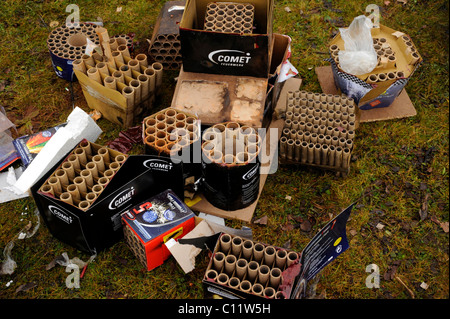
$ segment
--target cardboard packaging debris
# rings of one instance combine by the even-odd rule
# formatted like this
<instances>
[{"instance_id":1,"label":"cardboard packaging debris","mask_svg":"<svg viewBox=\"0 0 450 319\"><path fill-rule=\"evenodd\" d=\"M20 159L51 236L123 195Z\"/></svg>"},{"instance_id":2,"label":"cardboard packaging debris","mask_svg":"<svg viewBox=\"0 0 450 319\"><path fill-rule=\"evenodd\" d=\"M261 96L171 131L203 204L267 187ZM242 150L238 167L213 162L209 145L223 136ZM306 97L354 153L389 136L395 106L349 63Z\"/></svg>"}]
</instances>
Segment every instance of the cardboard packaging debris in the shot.
<instances>
[{"instance_id":1,"label":"cardboard packaging debris","mask_svg":"<svg viewBox=\"0 0 450 319\"><path fill-rule=\"evenodd\" d=\"M177 109L197 114L203 125L211 125L227 121L234 121L255 127L261 127L271 121L266 119L266 115L270 117L279 94L281 83L277 81L281 71L282 66L286 63L290 53L290 37L274 33L271 50L270 74L262 77L248 76L242 74L238 76L225 74L221 75L215 74L191 72L187 71L185 62L180 72L174 93L171 106Z\"/></svg>"},{"instance_id":2,"label":"cardboard packaging debris","mask_svg":"<svg viewBox=\"0 0 450 319\"><path fill-rule=\"evenodd\" d=\"M239 12L237 8L239 4L252 5L254 9L253 24L250 28L252 33L232 33L225 29L221 32L205 30L205 18L208 12L207 7L211 0L187 0L183 16L180 25L180 36L183 67L186 72L190 72L268 78L271 58L273 11L273 0L238 0L232 1L236 6L230 18L234 20L234 24L239 23L235 21L237 16L235 12ZM216 2L217 6L221 6L221 2Z\"/></svg>"},{"instance_id":3,"label":"cardboard packaging debris","mask_svg":"<svg viewBox=\"0 0 450 319\"><path fill-rule=\"evenodd\" d=\"M23 173L14 185L15 189L20 193L26 192L47 172L83 139L86 139L91 142L95 142L101 133L101 129L92 119L88 114L77 106L70 114L67 119L67 124L56 132Z\"/></svg>"},{"instance_id":4,"label":"cardboard packaging debris","mask_svg":"<svg viewBox=\"0 0 450 319\"><path fill-rule=\"evenodd\" d=\"M336 85L342 93L355 100L360 110L371 110L375 108L382 108L389 107L399 95L402 91L415 71L421 63L422 59L417 50L410 37L402 32L394 30L382 25L371 29L374 46L378 53L379 63L372 72L356 76L343 72L339 67L339 62L336 58L339 50L344 50L344 43L341 37L340 32L330 43L330 52L331 58L327 59L331 64L331 66Z\"/></svg>"},{"instance_id":5,"label":"cardboard packaging debris","mask_svg":"<svg viewBox=\"0 0 450 319\"><path fill-rule=\"evenodd\" d=\"M88 143L84 140L68 153L52 167L32 186L31 191L39 211L51 234L59 240L76 248L81 251L93 254L109 247L121 239L123 235L121 220L121 212L141 202L149 197L170 188L182 198L183 194L183 186L182 167L169 161L165 163L163 171L148 164L156 160L160 163L164 160L147 155L124 156L118 152L90 142L94 156L86 156L87 162L79 162L80 168L75 169L75 175L70 176L70 166L76 167L76 162L83 158L83 149ZM100 149L107 150L106 154L100 152L103 158L104 169L97 169L97 178L89 163L97 162L97 156ZM61 184L65 173L69 175L67 180ZM122 157L120 165L116 162L117 157ZM67 200L66 194L70 194L73 201Z\"/></svg>"},{"instance_id":6,"label":"cardboard packaging debris","mask_svg":"<svg viewBox=\"0 0 450 319\"><path fill-rule=\"evenodd\" d=\"M354 204L352 204L330 221L308 244L301 253L267 244L224 233L219 234L211 249L212 255L203 278L204 293L206 298L213 298L218 297L234 299L253 299L257 298L276 299L297 299L304 298L308 282L312 279L326 266L349 248L346 232L346 224Z\"/></svg>"},{"instance_id":7,"label":"cardboard packaging debris","mask_svg":"<svg viewBox=\"0 0 450 319\"><path fill-rule=\"evenodd\" d=\"M122 213L122 221L125 240L130 248L146 269L149 271L164 263L165 260L171 256L170 252L164 244L168 241L181 238L192 230L195 226L194 213L170 190L166 190L134 206Z\"/></svg>"}]
</instances>

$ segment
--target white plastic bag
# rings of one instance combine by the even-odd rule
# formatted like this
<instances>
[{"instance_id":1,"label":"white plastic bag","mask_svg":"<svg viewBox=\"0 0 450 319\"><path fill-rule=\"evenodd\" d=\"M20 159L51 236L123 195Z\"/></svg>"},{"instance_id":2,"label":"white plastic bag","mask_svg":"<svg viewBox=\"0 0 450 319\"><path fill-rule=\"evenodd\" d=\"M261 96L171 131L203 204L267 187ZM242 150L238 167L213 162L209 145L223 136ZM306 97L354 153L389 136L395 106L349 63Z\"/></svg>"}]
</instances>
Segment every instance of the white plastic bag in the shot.
<instances>
[{"instance_id":1,"label":"white plastic bag","mask_svg":"<svg viewBox=\"0 0 450 319\"><path fill-rule=\"evenodd\" d=\"M376 51L373 46L373 42L371 34L371 29L373 25L372 21L364 15L362 15L355 18L347 29L339 28L346 49L339 51L338 56L341 69L346 72L355 75L359 75L371 72L378 64Z\"/></svg>"}]
</instances>

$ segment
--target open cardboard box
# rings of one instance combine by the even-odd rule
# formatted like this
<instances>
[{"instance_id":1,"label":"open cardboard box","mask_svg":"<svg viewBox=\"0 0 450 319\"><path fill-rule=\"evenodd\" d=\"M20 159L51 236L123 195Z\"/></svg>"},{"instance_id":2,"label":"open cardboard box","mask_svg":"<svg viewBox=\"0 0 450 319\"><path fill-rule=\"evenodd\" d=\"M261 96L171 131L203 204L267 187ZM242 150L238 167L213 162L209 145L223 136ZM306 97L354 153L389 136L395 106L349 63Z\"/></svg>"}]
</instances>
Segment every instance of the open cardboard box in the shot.
<instances>
[{"instance_id":1,"label":"open cardboard box","mask_svg":"<svg viewBox=\"0 0 450 319\"><path fill-rule=\"evenodd\" d=\"M183 190L184 186L181 165L176 165L167 160L169 169L163 171L152 168L148 163L154 160L160 162L164 160L148 155L135 155L129 156L111 179L99 196L87 210L82 210L76 206L65 202L50 194L41 192L41 187L46 181L62 164L72 152L71 151L45 173L31 188L31 192L37 207L46 225L53 236L63 242L84 252L94 254L113 245L123 237L122 227L120 218L123 211L128 208L141 202L150 196L170 188L183 199L184 194Z\"/></svg>"},{"instance_id":2,"label":"open cardboard box","mask_svg":"<svg viewBox=\"0 0 450 319\"><path fill-rule=\"evenodd\" d=\"M195 211L198 211L217 216L230 219L238 219L243 221L250 222L252 218L265 183L269 174L276 170L278 163L278 142L281 135L285 120L273 118L268 128L263 142L266 146L268 161L261 161L261 165L260 188L257 200L249 206L245 208L233 211L227 211L219 209L211 204L206 199L201 193L196 195L193 199L186 199L185 201L190 208ZM280 92L280 97L275 108L279 108L286 103L285 97L287 96L287 92L300 89L301 79L295 78L290 78L285 81Z\"/></svg>"},{"instance_id":3,"label":"open cardboard box","mask_svg":"<svg viewBox=\"0 0 450 319\"><path fill-rule=\"evenodd\" d=\"M196 113L203 125L210 125L227 121L236 121L254 127L262 127L269 123L273 107L279 95L281 84L277 80L281 66L287 60L290 46L290 37L273 33L273 44L269 76L261 77L247 76L223 75L204 73L188 72L185 62L178 78L172 101L171 106L182 111Z\"/></svg>"},{"instance_id":4,"label":"open cardboard box","mask_svg":"<svg viewBox=\"0 0 450 319\"><path fill-rule=\"evenodd\" d=\"M190 72L246 76L265 78L269 77L269 72L271 57L273 13L273 0L236 0L227 2L240 3L247 3L254 6L254 32L245 34L204 31L204 24L207 5L213 0L187 0L183 16L180 25L180 33L181 49L184 71Z\"/></svg>"}]
</instances>

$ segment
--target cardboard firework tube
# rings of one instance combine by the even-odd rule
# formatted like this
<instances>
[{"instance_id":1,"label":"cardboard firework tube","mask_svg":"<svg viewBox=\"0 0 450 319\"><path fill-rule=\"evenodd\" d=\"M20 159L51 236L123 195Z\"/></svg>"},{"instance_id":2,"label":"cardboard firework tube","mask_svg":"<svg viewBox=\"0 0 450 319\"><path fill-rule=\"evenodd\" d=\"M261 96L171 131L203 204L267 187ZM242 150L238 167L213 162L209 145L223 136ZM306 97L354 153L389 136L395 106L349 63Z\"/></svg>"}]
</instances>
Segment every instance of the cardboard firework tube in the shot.
<instances>
[{"instance_id":1,"label":"cardboard firework tube","mask_svg":"<svg viewBox=\"0 0 450 319\"><path fill-rule=\"evenodd\" d=\"M65 192L60 195L60 200L69 204L73 204L73 202L71 194L69 192Z\"/></svg>"},{"instance_id":2,"label":"cardboard firework tube","mask_svg":"<svg viewBox=\"0 0 450 319\"><path fill-rule=\"evenodd\" d=\"M142 96L141 98L142 89L141 84L138 79L134 79L129 82L129 86L130 86L134 89L135 93L135 102L134 100L135 105L140 103L142 100Z\"/></svg>"},{"instance_id":3,"label":"cardboard firework tube","mask_svg":"<svg viewBox=\"0 0 450 319\"><path fill-rule=\"evenodd\" d=\"M385 73L382 73L378 74L378 80L379 82L383 82L387 80L387 75Z\"/></svg>"},{"instance_id":4,"label":"cardboard firework tube","mask_svg":"<svg viewBox=\"0 0 450 319\"><path fill-rule=\"evenodd\" d=\"M62 191L62 186L59 178L58 178L54 176L48 179L48 185L50 185L51 186L53 190L53 194L56 195L61 193Z\"/></svg>"},{"instance_id":5,"label":"cardboard firework tube","mask_svg":"<svg viewBox=\"0 0 450 319\"><path fill-rule=\"evenodd\" d=\"M85 55L87 54L83 55L81 59L82 59L85 65L86 69L89 69L89 67L95 67L95 62L93 57L89 55Z\"/></svg>"},{"instance_id":6,"label":"cardboard firework tube","mask_svg":"<svg viewBox=\"0 0 450 319\"><path fill-rule=\"evenodd\" d=\"M97 194L93 192L89 192L85 197L85 201L89 202L91 204L96 200L97 196Z\"/></svg>"},{"instance_id":7,"label":"cardboard firework tube","mask_svg":"<svg viewBox=\"0 0 450 319\"><path fill-rule=\"evenodd\" d=\"M105 171L103 175L103 177L105 177L111 179L115 174L115 172L113 170L109 169Z\"/></svg>"},{"instance_id":8,"label":"cardboard firework tube","mask_svg":"<svg viewBox=\"0 0 450 319\"><path fill-rule=\"evenodd\" d=\"M87 169L85 169L80 172L80 176L85 180L87 186L90 188L94 185L94 179L92 173Z\"/></svg>"},{"instance_id":9,"label":"cardboard firework tube","mask_svg":"<svg viewBox=\"0 0 450 319\"><path fill-rule=\"evenodd\" d=\"M207 280L211 280L215 282L217 281L218 274L216 270L211 269L207 271L206 276Z\"/></svg>"},{"instance_id":10,"label":"cardboard firework tube","mask_svg":"<svg viewBox=\"0 0 450 319\"><path fill-rule=\"evenodd\" d=\"M397 78L395 77L397 77L395 72L388 72L387 74L388 80L392 80Z\"/></svg>"},{"instance_id":11,"label":"cardboard firework tube","mask_svg":"<svg viewBox=\"0 0 450 319\"><path fill-rule=\"evenodd\" d=\"M335 150L335 162L334 166L337 167L341 167L342 163L342 154L343 152L342 147L338 146L337 146Z\"/></svg>"},{"instance_id":12,"label":"cardboard firework tube","mask_svg":"<svg viewBox=\"0 0 450 319\"><path fill-rule=\"evenodd\" d=\"M240 279L236 277L231 277L228 282L228 286L229 286L234 289L238 289L240 285Z\"/></svg>"},{"instance_id":13,"label":"cardboard firework tube","mask_svg":"<svg viewBox=\"0 0 450 319\"><path fill-rule=\"evenodd\" d=\"M322 165L326 165L328 161L328 145L326 144L321 144L321 160L320 164Z\"/></svg>"},{"instance_id":14,"label":"cardboard firework tube","mask_svg":"<svg viewBox=\"0 0 450 319\"><path fill-rule=\"evenodd\" d=\"M127 65L128 65L131 70L136 70L134 71L140 72L140 68L139 61L136 60L136 59L133 59L129 60Z\"/></svg>"},{"instance_id":15,"label":"cardboard firework tube","mask_svg":"<svg viewBox=\"0 0 450 319\"><path fill-rule=\"evenodd\" d=\"M124 76L122 72L117 70L113 72L112 76L115 80L116 82L116 86L118 82L122 83L125 83Z\"/></svg>"},{"instance_id":16,"label":"cardboard firework tube","mask_svg":"<svg viewBox=\"0 0 450 319\"><path fill-rule=\"evenodd\" d=\"M310 136L310 142L313 143L317 143L318 136L317 133L312 133Z\"/></svg>"},{"instance_id":17,"label":"cardboard firework tube","mask_svg":"<svg viewBox=\"0 0 450 319\"><path fill-rule=\"evenodd\" d=\"M147 55L142 53L137 55L136 55L135 59L138 61L139 65L144 67L148 67Z\"/></svg>"},{"instance_id":18,"label":"cardboard firework tube","mask_svg":"<svg viewBox=\"0 0 450 319\"><path fill-rule=\"evenodd\" d=\"M125 86L122 91L122 95L124 95L127 101L127 106L131 108L132 107L134 106L135 94L134 88L130 86Z\"/></svg>"},{"instance_id":19,"label":"cardboard firework tube","mask_svg":"<svg viewBox=\"0 0 450 319\"><path fill-rule=\"evenodd\" d=\"M78 205L78 206L80 209L85 211L86 210L90 207L90 203L88 201L84 200L85 201L81 201Z\"/></svg>"},{"instance_id":20,"label":"cardboard firework tube","mask_svg":"<svg viewBox=\"0 0 450 319\"><path fill-rule=\"evenodd\" d=\"M223 234L220 238L219 243L220 241L220 249L223 253L227 254L231 247L231 236L228 234Z\"/></svg>"},{"instance_id":21,"label":"cardboard firework tube","mask_svg":"<svg viewBox=\"0 0 450 319\"><path fill-rule=\"evenodd\" d=\"M99 70L95 67L91 67L87 72L88 77L97 82L103 85L101 77Z\"/></svg>"},{"instance_id":22,"label":"cardboard firework tube","mask_svg":"<svg viewBox=\"0 0 450 319\"><path fill-rule=\"evenodd\" d=\"M301 146L300 161L301 163L305 163L307 162L308 152L308 142L306 141L302 141Z\"/></svg>"},{"instance_id":23,"label":"cardboard firework tube","mask_svg":"<svg viewBox=\"0 0 450 319\"><path fill-rule=\"evenodd\" d=\"M272 266L274 262L276 253L276 249L272 246L266 246L264 250L264 264L269 265L267 266Z\"/></svg>"},{"instance_id":24,"label":"cardboard firework tube","mask_svg":"<svg viewBox=\"0 0 450 319\"><path fill-rule=\"evenodd\" d=\"M248 263L246 259L241 258L237 260L236 265L236 274L235 274L238 278L242 280L244 276L247 272Z\"/></svg>"},{"instance_id":25,"label":"cardboard firework tube","mask_svg":"<svg viewBox=\"0 0 450 319\"><path fill-rule=\"evenodd\" d=\"M344 148L342 152L342 167L345 169L347 169L349 165L350 155L350 149L348 148Z\"/></svg>"},{"instance_id":26,"label":"cardboard firework tube","mask_svg":"<svg viewBox=\"0 0 450 319\"><path fill-rule=\"evenodd\" d=\"M108 183L109 183L110 179L104 176L100 178L99 178L97 182L99 184L97 185L101 185L104 189Z\"/></svg>"},{"instance_id":27,"label":"cardboard firework tube","mask_svg":"<svg viewBox=\"0 0 450 319\"><path fill-rule=\"evenodd\" d=\"M120 66L125 64L125 62L123 58L122 52L118 51L114 51L113 53L112 51L112 56L115 62L117 68L120 68Z\"/></svg>"},{"instance_id":28,"label":"cardboard firework tube","mask_svg":"<svg viewBox=\"0 0 450 319\"><path fill-rule=\"evenodd\" d=\"M275 295L275 299L286 299L285 295L283 291L277 291Z\"/></svg>"},{"instance_id":29,"label":"cardboard firework tube","mask_svg":"<svg viewBox=\"0 0 450 319\"><path fill-rule=\"evenodd\" d=\"M213 261L213 265L214 269L218 272L222 272L221 271L224 265L225 259L225 254L222 252L217 252L214 254Z\"/></svg>"},{"instance_id":30,"label":"cardboard firework tube","mask_svg":"<svg viewBox=\"0 0 450 319\"><path fill-rule=\"evenodd\" d=\"M54 191L52 186L48 184L44 184L39 190L40 192L53 195L54 197Z\"/></svg>"},{"instance_id":31,"label":"cardboard firework tube","mask_svg":"<svg viewBox=\"0 0 450 319\"><path fill-rule=\"evenodd\" d=\"M321 152L321 144L317 143L314 146L314 163L318 165L322 164L321 163L321 156L320 158Z\"/></svg>"},{"instance_id":32,"label":"cardboard firework tube","mask_svg":"<svg viewBox=\"0 0 450 319\"><path fill-rule=\"evenodd\" d=\"M86 66L83 60L81 59L75 59L72 64L73 68L85 74L86 74L87 71Z\"/></svg>"},{"instance_id":33,"label":"cardboard firework tube","mask_svg":"<svg viewBox=\"0 0 450 319\"><path fill-rule=\"evenodd\" d=\"M286 155L287 159L291 160L293 159L294 151L294 140L292 139L288 139L287 142L287 146Z\"/></svg>"},{"instance_id":34,"label":"cardboard firework tube","mask_svg":"<svg viewBox=\"0 0 450 319\"><path fill-rule=\"evenodd\" d=\"M276 267L282 269L285 267L287 258L287 254L286 250L282 249L280 249L276 251L275 262Z\"/></svg>"},{"instance_id":35,"label":"cardboard firework tube","mask_svg":"<svg viewBox=\"0 0 450 319\"><path fill-rule=\"evenodd\" d=\"M269 299L271 299L275 298L275 296L276 292L274 288L270 287L266 287L263 292L263 296Z\"/></svg>"},{"instance_id":36,"label":"cardboard firework tube","mask_svg":"<svg viewBox=\"0 0 450 319\"><path fill-rule=\"evenodd\" d=\"M250 293L252 288L252 285L250 281L248 280L242 280L240 284L239 289L240 290L246 293Z\"/></svg>"},{"instance_id":37,"label":"cardboard firework tube","mask_svg":"<svg viewBox=\"0 0 450 319\"><path fill-rule=\"evenodd\" d=\"M331 145L336 146L338 145L339 141L339 140L338 136L332 136L331 141ZM333 133L334 135L334 132Z\"/></svg>"},{"instance_id":38,"label":"cardboard firework tube","mask_svg":"<svg viewBox=\"0 0 450 319\"><path fill-rule=\"evenodd\" d=\"M265 247L260 243L255 243L254 245L253 254L254 260L258 262L259 263L263 259L264 255L264 251Z\"/></svg>"},{"instance_id":39,"label":"cardboard firework tube","mask_svg":"<svg viewBox=\"0 0 450 319\"><path fill-rule=\"evenodd\" d=\"M108 76L110 75L108 67L106 63L104 62L99 62L101 63L97 63L96 67L99 71L100 72Z\"/></svg>"},{"instance_id":40,"label":"cardboard firework tube","mask_svg":"<svg viewBox=\"0 0 450 319\"><path fill-rule=\"evenodd\" d=\"M329 147L329 151L328 164L330 166L335 166L336 151L336 147L334 145L330 145Z\"/></svg>"},{"instance_id":41,"label":"cardboard firework tube","mask_svg":"<svg viewBox=\"0 0 450 319\"><path fill-rule=\"evenodd\" d=\"M225 273L220 273L217 277L217 283L224 285L227 285L229 281L229 276Z\"/></svg>"},{"instance_id":42,"label":"cardboard firework tube","mask_svg":"<svg viewBox=\"0 0 450 319\"><path fill-rule=\"evenodd\" d=\"M102 185L96 184L92 187L92 192L96 194L98 196L102 193L104 189Z\"/></svg>"},{"instance_id":43,"label":"cardboard firework tube","mask_svg":"<svg viewBox=\"0 0 450 319\"><path fill-rule=\"evenodd\" d=\"M141 90L141 98L144 102L147 106L148 105L149 89L149 80L148 76L142 74L138 76L138 81L140 82Z\"/></svg>"},{"instance_id":44,"label":"cardboard firework tube","mask_svg":"<svg viewBox=\"0 0 450 319\"><path fill-rule=\"evenodd\" d=\"M157 89L161 86L162 82L163 70L163 66L162 64L158 62L155 62L151 65L154 70L155 70L156 78L156 89Z\"/></svg>"},{"instance_id":45,"label":"cardboard firework tube","mask_svg":"<svg viewBox=\"0 0 450 319\"><path fill-rule=\"evenodd\" d=\"M72 199L79 200L81 196L80 197L80 192L77 186L78 185L73 184L69 184L67 188L67 192L71 194Z\"/></svg>"},{"instance_id":46,"label":"cardboard firework tube","mask_svg":"<svg viewBox=\"0 0 450 319\"><path fill-rule=\"evenodd\" d=\"M250 261L247 265L247 272L246 279L251 282L255 282L256 279L258 274L259 265L257 261L253 260L254 261Z\"/></svg>"},{"instance_id":47,"label":"cardboard firework tube","mask_svg":"<svg viewBox=\"0 0 450 319\"><path fill-rule=\"evenodd\" d=\"M290 266L299 258L297 253L293 252L289 252L287 256L287 262L286 264L288 268Z\"/></svg>"},{"instance_id":48,"label":"cardboard firework tube","mask_svg":"<svg viewBox=\"0 0 450 319\"><path fill-rule=\"evenodd\" d=\"M121 56L125 56L130 57L130 53L127 45L120 45L117 47L117 51L118 51L123 55Z\"/></svg>"},{"instance_id":49,"label":"cardboard firework tube","mask_svg":"<svg viewBox=\"0 0 450 319\"><path fill-rule=\"evenodd\" d=\"M86 182L84 178L80 176L78 176L74 178L73 182L77 187L80 193L86 193L87 191L87 187Z\"/></svg>"},{"instance_id":50,"label":"cardboard firework tube","mask_svg":"<svg viewBox=\"0 0 450 319\"><path fill-rule=\"evenodd\" d=\"M264 288L261 284L257 283L255 283L252 287L252 293L258 296L262 296L263 294Z\"/></svg>"},{"instance_id":51,"label":"cardboard firework tube","mask_svg":"<svg viewBox=\"0 0 450 319\"><path fill-rule=\"evenodd\" d=\"M59 179L60 183L63 188L67 186L69 183L69 179L67 174L65 170L61 169L59 169L55 171L55 177L57 177Z\"/></svg>"},{"instance_id":52,"label":"cardboard firework tube","mask_svg":"<svg viewBox=\"0 0 450 319\"><path fill-rule=\"evenodd\" d=\"M271 269L269 279L269 285L274 288L277 289L280 284L282 280L282 275L281 277L282 272L280 268L276 267L276 268Z\"/></svg>"},{"instance_id":53,"label":"cardboard firework tube","mask_svg":"<svg viewBox=\"0 0 450 319\"><path fill-rule=\"evenodd\" d=\"M245 240L243 243L242 248L242 257L246 259L248 261L251 259L253 251L253 247L254 247L253 241L249 240Z\"/></svg>"},{"instance_id":54,"label":"cardboard firework tube","mask_svg":"<svg viewBox=\"0 0 450 319\"><path fill-rule=\"evenodd\" d=\"M102 148L98 149L97 154L103 157L103 161L105 165L109 165L110 161L110 157L108 148L106 147L100 147Z\"/></svg>"},{"instance_id":55,"label":"cardboard firework tube","mask_svg":"<svg viewBox=\"0 0 450 319\"><path fill-rule=\"evenodd\" d=\"M311 164L315 163L314 162L314 143L309 143L307 147L307 162Z\"/></svg>"},{"instance_id":56,"label":"cardboard firework tube","mask_svg":"<svg viewBox=\"0 0 450 319\"><path fill-rule=\"evenodd\" d=\"M149 80L149 91L150 93L154 93L156 89L156 73L154 69L152 68L147 68L144 72L144 74L148 76Z\"/></svg>"},{"instance_id":57,"label":"cardboard firework tube","mask_svg":"<svg viewBox=\"0 0 450 319\"><path fill-rule=\"evenodd\" d=\"M123 75L128 77L132 78L132 74L131 69L128 65L124 64L125 65L120 66L119 71L121 71ZM126 79L125 82L127 83Z\"/></svg>"},{"instance_id":58,"label":"cardboard firework tube","mask_svg":"<svg viewBox=\"0 0 450 319\"><path fill-rule=\"evenodd\" d=\"M261 265L258 270L258 282L264 286L266 285L269 279L270 273L270 268L269 266L264 264L265 265Z\"/></svg>"},{"instance_id":59,"label":"cardboard firework tube","mask_svg":"<svg viewBox=\"0 0 450 319\"><path fill-rule=\"evenodd\" d=\"M109 45L112 52L113 50L113 54L115 50L116 51L118 47L117 39L115 38L110 38L109 43Z\"/></svg>"},{"instance_id":60,"label":"cardboard firework tube","mask_svg":"<svg viewBox=\"0 0 450 319\"><path fill-rule=\"evenodd\" d=\"M124 163L126 159L126 156L121 154L117 155L114 159L114 162L116 162L120 164L120 165Z\"/></svg>"},{"instance_id":61,"label":"cardboard firework tube","mask_svg":"<svg viewBox=\"0 0 450 319\"><path fill-rule=\"evenodd\" d=\"M301 155L301 141L297 139L296 139L294 143L294 157L295 161L300 161Z\"/></svg>"},{"instance_id":62,"label":"cardboard firework tube","mask_svg":"<svg viewBox=\"0 0 450 319\"><path fill-rule=\"evenodd\" d=\"M233 255L227 255L225 259L224 269L225 273L226 273L230 276L232 275L235 269L236 265L237 258Z\"/></svg>"},{"instance_id":63,"label":"cardboard firework tube","mask_svg":"<svg viewBox=\"0 0 450 319\"><path fill-rule=\"evenodd\" d=\"M116 80L117 79L112 76L107 76L104 80L104 86L113 90L115 90L117 89Z\"/></svg>"},{"instance_id":64,"label":"cardboard firework tube","mask_svg":"<svg viewBox=\"0 0 450 319\"><path fill-rule=\"evenodd\" d=\"M89 170L91 172L92 176L94 179L98 178L98 171L96 163L92 162L88 162L85 169Z\"/></svg>"}]
</instances>

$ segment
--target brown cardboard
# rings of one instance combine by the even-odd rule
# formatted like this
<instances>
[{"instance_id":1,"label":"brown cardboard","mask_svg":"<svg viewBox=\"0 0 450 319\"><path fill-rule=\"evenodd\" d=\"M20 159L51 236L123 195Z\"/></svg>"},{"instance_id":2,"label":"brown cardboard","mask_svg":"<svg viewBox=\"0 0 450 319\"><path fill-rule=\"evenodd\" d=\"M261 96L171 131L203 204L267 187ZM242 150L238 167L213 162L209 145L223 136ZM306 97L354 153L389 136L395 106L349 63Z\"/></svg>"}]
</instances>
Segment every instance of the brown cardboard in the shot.
<instances>
[{"instance_id":1,"label":"brown cardboard","mask_svg":"<svg viewBox=\"0 0 450 319\"><path fill-rule=\"evenodd\" d=\"M208 202L202 194L198 194L191 200L186 200L187 203L193 211L199 211L224 218L243 220L241 221L251 222L255 210L262 191L267 178L268 174L261 174L260 179L260 191L257 200L249 206L243 209L232 211L227 211L216 208ZM277 155L278 141L281 135L284 124L284 120L275 118L275 116L270 124L268 132L264 141L267 150L276 150L272 152L275 157L271 158L271 162L275 160ZM301 79L295 78L291 78L286 80L280 94L280 99L277 104L276 109L280 108L283 104L282 97L287 95L286 92L292 90L298 90L301 83ZM277 137L276 144L271 144L270 134L275 130L270 130L271 128L276 129L278 134ZM262 168L268 169L271 163L262 164ZM285 99L284 104L285 106Z\"/></svg>"},{"instance_id":2,"label":"brown cardboard","mask_svg":"<svg viewBox=\"0 0 450 319\"><path fill-rule=\"evenodd\" d=\"M172 102L172 107L187 112L196 113L203 124L210 125L221 122L230 121L235 121L256 127L261 126L265 105L265 96L267 85L267 79L263 78L245 77L240 77L228 75L219 75L202 73L186 72L182 68L179 75Z\"/></svg>"},{"instance_id":3,"label":"brown cardboard","mask_svg":"<svg viewBox=\"0 0 450 319\"><path fill-rule=\"evenodd\" d=\"M387 120L410 117L417 115L416 110L409 97L405 88L389 107L380 108L376 108L369 110L359 110L359 123ZM336 87L331 66L322 66L315 69L321 87L323 92L329 94L340 94L340 91Z\"/></svg>"}]
</instances>

